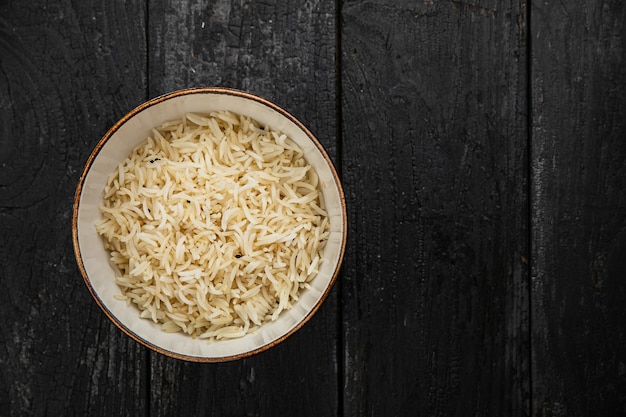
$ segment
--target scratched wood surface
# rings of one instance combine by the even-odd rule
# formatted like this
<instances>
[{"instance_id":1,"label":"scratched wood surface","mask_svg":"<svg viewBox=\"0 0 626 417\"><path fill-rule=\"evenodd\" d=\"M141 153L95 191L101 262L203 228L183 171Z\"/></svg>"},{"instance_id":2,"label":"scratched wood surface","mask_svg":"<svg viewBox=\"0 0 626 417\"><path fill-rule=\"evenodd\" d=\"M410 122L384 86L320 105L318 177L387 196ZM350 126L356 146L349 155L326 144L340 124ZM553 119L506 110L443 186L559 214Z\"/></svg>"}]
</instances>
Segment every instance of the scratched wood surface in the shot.
<instances>
[{"instance_id":1,"label":"scratched wood surface","mask_svg":"<svg viewBox=\"0 0 626 417\"><path fill-rule=\"evenodd\" d=\"M626 221L626 44L626 7L622 1L588 2L587 1L533 3L532 20L532 134L532 204L533 268L532 281L533 401L537 416L626 415Z\"/></svg>"},{"instance_id":2,"label":"scratched wood surface","mask_svg":"<svg viewBox=\"0 0 626 417\"><path fill-rule=\"evenodd\" d=\"M622 2L477 0L470 1L242 0L27 2L0 0L0 285L0 416L84 415L339 416L385 415L576 416L626 414L626 119L626 10ZM178 88L210 85L234 87L267 97L300 118L324 144L342 176L348 205L349 243L340 279L317 315L291 338L269 351L244 360L219 364L187 363L154 353L132 341L110 323L92 300L76 267L70 236L72 199L81 169L94 145L115 121L144 100Z\"/></svg>"},{"instance_id":3,"label":"scratched wood surface","mask_svg":"<svg viewBox=\"0 0 626 417\"><path fill-rule=\"evenodd\" d=\"M343 327L346 346L344 408L348 415L403 415L414 409L421 415L529 415L529 402L527 250L527 138L525 89L526 49L525 14L518 2L482 1L480 8L454 2L346 2L343 9L342 41L343 171L349 199L352 245L343 273Z\"/></svg>"}]
</instances>

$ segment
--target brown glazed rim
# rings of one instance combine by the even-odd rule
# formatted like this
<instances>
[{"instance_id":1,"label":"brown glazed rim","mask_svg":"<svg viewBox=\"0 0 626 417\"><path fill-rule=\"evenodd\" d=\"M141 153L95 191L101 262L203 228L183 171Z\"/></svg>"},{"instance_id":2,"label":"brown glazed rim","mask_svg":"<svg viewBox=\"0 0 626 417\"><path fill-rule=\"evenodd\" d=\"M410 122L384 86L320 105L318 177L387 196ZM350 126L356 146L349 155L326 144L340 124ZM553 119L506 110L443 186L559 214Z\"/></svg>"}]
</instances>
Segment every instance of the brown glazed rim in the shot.
<instances>
[{"instance_id":1,"label":"brown glazed rim","mask_svg":"<svg viewBox=\"0 0 626 417\"><path fill-rule=\"evenodd\" d=\"M82 276L92 296L109 319L126 334L139 343L155 351L174 358L195 362L222 362L245 358L264 351L284 341L308 322L317 311L330 292L336 281L344 256L347 239L347 215L345 197L339 178L333 163L317 138L300 122L292 115L285 110L265 99L245 92L228 88L216 87L198 87L175 91L152 99L135 108L118 121L100 140L88 158L78 183L74 200L72 220L72 234L75 256ZM124 325L109 311L93 288L85 269L78 240L78 214L84 181L95 159L105 144L119 128L140 112L154 105L173 98L192 94L222 94L236 96L255 101L276 111L297 125L316 146L323 156L330 168L340 196L341 207L343 219L343 234L338 261L328 286L318 301L302 320L286 333L277 339L254 350L235 355L219 357L203 357L186 355L170 351L149 342L133 332Z\"/></svg>"}]
</instances>

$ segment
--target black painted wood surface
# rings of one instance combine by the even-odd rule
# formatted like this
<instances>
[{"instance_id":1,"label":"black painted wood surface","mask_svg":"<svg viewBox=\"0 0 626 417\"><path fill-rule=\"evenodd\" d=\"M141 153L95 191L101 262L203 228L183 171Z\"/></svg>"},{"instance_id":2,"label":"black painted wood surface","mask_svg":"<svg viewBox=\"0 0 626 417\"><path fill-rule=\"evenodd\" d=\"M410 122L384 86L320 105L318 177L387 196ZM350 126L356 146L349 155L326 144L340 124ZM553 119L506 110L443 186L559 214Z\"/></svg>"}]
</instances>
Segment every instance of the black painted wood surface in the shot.
<instances>
[{"instance_id":1,"label":"black painted wood surface","mask_svg":"<svg viewBox=\"0 0 626 417\"><path fill-rule=\"evenodd\" d=\"M424 415L527 415L529 394L528 275L524 257L527 252L527 168L525 18L518 3L494 1L479 8L453 3L416 4L408 1L400 8L373 2L346 2L343 11L342 41L343 171L349 198L352 244L344 270L343 327L346 345L344 410L350 415L405 415L408 410L421 410Z\"/></svg>"},{"instance_id":2,"label":"black painted wood surface","mask_svg":"<svg viewBox=\"0 0 626 417\"><path fill-rule=\"evenodd\" d=\"M558 416L581 415L626 415L626 211L626 6L622 1L587 2L575 1L556 5L539 3L533 7L531 20L534 36L532 40L532 144L531 155L532 280L533 402L537 415Z\"/></svg>"},{"instance_id":3,"label":"black painted wood surface","mask_svg":"<svg viewBox=\"0 0 626 417\"><path fill-rule=\"evenodd\" d=\"M0 0L0 284L0 416L84 415L339 416L385 415L462 416L561 416L626 415L626 9L621 1L401 0L389 1L271 0L31 2ZM80 171L94 145L114 122L144 100L178 88L211 85L234 87L267 97L299 117L321 140L341 173L348 205L349 241L342 272L330 296L308 324L276 348L244 360L217 364L187 363L154 353L132 341L108 321L90 297L76 266L69 233L72 201Z\"/></svg>"}]
</instances>

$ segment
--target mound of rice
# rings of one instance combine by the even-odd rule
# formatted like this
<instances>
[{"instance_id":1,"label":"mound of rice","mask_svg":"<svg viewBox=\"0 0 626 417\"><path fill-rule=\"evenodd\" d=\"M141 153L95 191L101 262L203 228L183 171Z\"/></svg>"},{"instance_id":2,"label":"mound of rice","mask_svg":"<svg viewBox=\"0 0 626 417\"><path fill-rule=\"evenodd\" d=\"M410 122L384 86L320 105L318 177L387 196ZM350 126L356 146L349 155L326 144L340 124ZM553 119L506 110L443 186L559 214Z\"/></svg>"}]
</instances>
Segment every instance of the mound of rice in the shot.
<instances>
[{"instance_id":1,"label":"mound of rice","mask_svg":"<svg viewBox=\"0 0 626 417\"><path fill-rule=\"evenodd\" d=\"M161 324L165 332L182 331L194 337L205 338L210 341L241 337L271 320L276 320L281 312L291 308L301 292L316 275L321 261L321 251L327 239L329 226L316 173L306 161L300 148L281 132L261 127L255 120L229 112L216 112L209 115L190 114L153 130L152 135L129 155L108 178L101 210L103 217L96 225L97 231L104 239L121 293L117 298L137 305L142 317Z\"/></svg>"}]
</instances>

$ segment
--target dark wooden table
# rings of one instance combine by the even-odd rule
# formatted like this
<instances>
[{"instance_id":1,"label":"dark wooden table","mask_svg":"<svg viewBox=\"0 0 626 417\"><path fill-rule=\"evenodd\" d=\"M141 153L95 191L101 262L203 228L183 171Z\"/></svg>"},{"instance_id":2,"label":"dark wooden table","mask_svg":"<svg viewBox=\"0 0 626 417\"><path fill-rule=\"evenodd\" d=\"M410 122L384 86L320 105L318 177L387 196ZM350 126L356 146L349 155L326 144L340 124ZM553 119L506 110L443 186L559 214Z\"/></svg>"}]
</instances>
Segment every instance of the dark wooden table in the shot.
<instances>
[{"instance_id":1,"label":"dark wooden table","mask_svg":"<svg viewBox=\"0 0 626 417\"><path fill-rule=\"evenodd\" d=\"M0 416L202 416L626 416L626 7L622 0L479 0L459 1L429 0L362 1L344 0L33 1L0 0L0 404ZM123 334L103 314L92 299L76 267L70 233L73 196L82 167L95 144L114 122L143 101L173 90L195 86L226 86L268 97L301 119L320 139L336 163L346 191L349 219L349 241L341 275L331 294L313 320L278 347L244 360L217 364L188 363L151 352Z\"/></svg>"}]
</instances>

